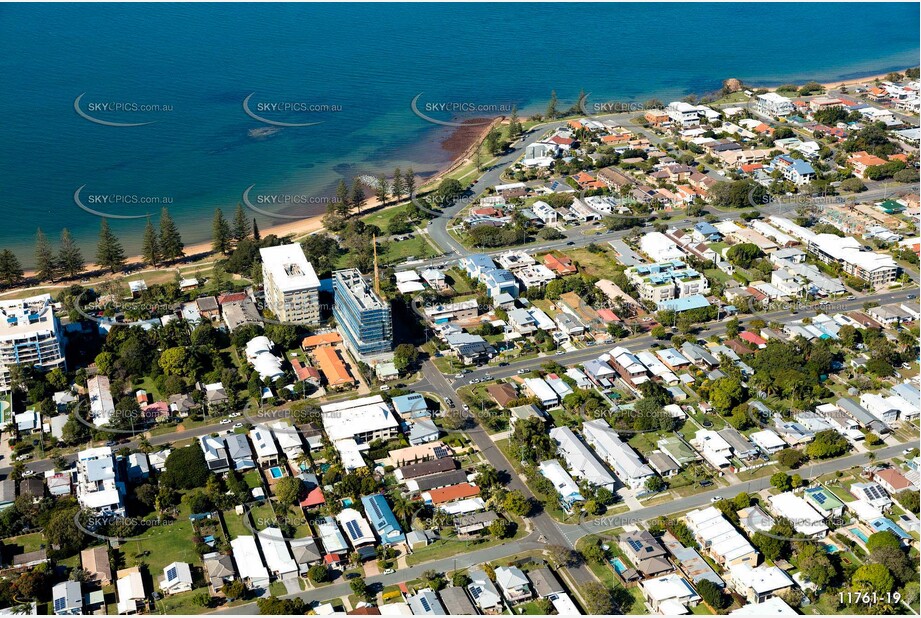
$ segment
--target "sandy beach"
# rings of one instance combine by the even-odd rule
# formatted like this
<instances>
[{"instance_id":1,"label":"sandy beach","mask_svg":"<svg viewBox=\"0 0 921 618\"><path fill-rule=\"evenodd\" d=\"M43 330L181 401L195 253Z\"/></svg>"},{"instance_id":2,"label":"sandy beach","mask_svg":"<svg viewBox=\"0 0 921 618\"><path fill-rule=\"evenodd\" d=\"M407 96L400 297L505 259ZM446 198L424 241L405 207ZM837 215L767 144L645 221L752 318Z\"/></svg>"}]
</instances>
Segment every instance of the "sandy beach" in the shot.
<instances>
[{"instance_id":1,"label":"sandy beach","mask_svg":"<svg viewBox=\"0 0 921 618\"><path fill-rule=\"evenodd\" d=\"M421 190L435 185L447 174L468 162L474 151L482 142L492 128L503 121L505 117L496 117L487 125L481 124L483 118L469 120L469 124L460 126L442 141L442 147L453 156L452 162L436 173L423 179L418 177L416 181L422 183L417 190ZM289 236L295 238L300 238L319 231L323 229L322 213L298 220L260 228L260 235L264 237L271 234L281 237ZM204 241L186 245L184 251L187 261L203 259L213 255L210 241ZM362 214L367 214L382 208L376 196L368 195ZM88 261L84 276L101 275L101 269L97 264ZM139 254L126 258L126 266L135 267L143 263L143 259ZM36 270L26 270L25 278L35 277ZM389 201L383 208L389 208L397 205ZM120 276L120 273L115 273L112 277Z\"/></svg>"}]
</instances>

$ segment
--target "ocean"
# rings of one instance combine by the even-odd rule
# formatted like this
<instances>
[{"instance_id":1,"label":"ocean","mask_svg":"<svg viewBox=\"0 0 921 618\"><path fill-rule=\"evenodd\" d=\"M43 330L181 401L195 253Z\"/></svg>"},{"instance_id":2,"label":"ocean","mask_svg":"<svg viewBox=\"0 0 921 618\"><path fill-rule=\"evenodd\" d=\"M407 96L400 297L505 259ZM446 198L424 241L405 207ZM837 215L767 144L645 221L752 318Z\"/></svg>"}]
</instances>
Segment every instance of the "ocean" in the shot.
<instances>
[{"instance_id":1,"label":"ocean","mask_svg":"<svg viewBox=\"0 0 921 618\"><path fill-rule=\"evenodd\" d=\"M515 104L523 113L544 111L552 90L564 109L575 103L582 89L598 100L639 101L715 91L729 76L760 85L857 77L919 64L918 4L835 4L271 4L0 4L0 107L4 120L4 143L0 155L4 215L0 247L14 250L28 267L33 261L33 238L38 225L55 242L63 227L68 227L91 260L101 219L91 212L142 218L109 220L130 254L137 252L146 213L157 219L162 205L168 205L188 244L208 239L214 207L230 215L250 186L250 202L265 211L298 216L321 212L339 179L410 167L421 175L432 174L452 158L442 143L455 128L425 121L420 114L445 122L487 115ZM257 216L261 227L291 220ZM419 116L410 107L416 95Z\"/></svg>"}]
</instances>

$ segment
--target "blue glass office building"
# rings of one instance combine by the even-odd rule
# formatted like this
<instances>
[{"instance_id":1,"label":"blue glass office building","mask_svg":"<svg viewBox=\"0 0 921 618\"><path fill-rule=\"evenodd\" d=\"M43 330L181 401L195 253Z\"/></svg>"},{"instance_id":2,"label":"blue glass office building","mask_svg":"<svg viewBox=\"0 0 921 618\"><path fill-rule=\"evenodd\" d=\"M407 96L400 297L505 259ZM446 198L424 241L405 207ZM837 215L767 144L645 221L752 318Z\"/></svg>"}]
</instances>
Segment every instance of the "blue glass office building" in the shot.
<instances>
[{"instance_id":1,"label":"blue glass office building","mask_svg":"<svg viewBox=\"0 0 921 618\"><path fill-rule=\"evenodd\" d=\"M334 295L333 314L348 348L362 360L385 357L391 353L393 345L392 319L390 305L382 300L362 277L357 269L334 271L332 279Z\"/></svg>"}]
</instances>

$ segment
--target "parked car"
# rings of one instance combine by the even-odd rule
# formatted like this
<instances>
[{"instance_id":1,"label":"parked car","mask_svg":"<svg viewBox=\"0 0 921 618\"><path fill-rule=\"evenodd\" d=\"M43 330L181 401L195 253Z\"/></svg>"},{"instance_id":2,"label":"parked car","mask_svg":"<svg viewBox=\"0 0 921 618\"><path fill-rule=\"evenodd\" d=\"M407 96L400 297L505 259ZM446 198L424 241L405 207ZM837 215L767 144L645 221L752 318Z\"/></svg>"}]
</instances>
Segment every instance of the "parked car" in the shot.
<instances>
[{"instance_id":1,"label":"parked car","mask_svg":"<svg viewBox=\"0 0 921 618\"><path fill-rule=\"evenodd\" d=\"M224 425L233 423L232 422L232 420L228 418L229 419L222 419L220 422L220 424Z\"/></svg>"}]
</instances>

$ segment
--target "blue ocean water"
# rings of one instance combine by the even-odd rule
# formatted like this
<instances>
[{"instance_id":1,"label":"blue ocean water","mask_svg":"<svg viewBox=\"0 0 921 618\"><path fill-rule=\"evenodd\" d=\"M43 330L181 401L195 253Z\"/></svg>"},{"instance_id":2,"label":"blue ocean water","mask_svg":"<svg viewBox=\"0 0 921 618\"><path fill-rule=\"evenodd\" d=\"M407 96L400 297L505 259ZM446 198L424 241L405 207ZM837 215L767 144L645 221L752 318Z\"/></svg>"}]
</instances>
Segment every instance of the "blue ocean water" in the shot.
<instances>
[{"instance_id":1,"label":"blue ocean water","mask_svg":"<svg viewBox=\"0 0 921 618\"><path fill-rule=\"evenodd\" d=\"M84 203L100 195L167 198L187 243L207 239L214 207L232 211L249 185L261 194L328 195L339 179L411 166L419 173L433 173L451 157L441 144L452 128L429 124L411 113L410 101L421 92L425 101L517 105L522 111L543 111L552 89L566 108L576 101L580 88L606 100L666 99L715 90L728 76L761 85L810 79L832 80L918 65L918 4L752 4L258 4L0 4L0 104L4 125L0 164L4 198L0 247L14 249L28 265L36 226L54 239L67 226L92 257L100 221L73 203L78 186ZM274 122L323 122L310 127L285 127L268 136L251 130L273 128L246 115L241 102L252 93L251 107ZM136 251L144 220L109 221L130 251ZM158 213L159 205L99 203L91 208L115 214ZM83 92L80 109L109 122L155 122L133 128L94 124L76 114L73 101ZM268 103L306 103L341 107L327 112L273 111ZM102 104L161 105L161 111L107 111ZM323 211L320 204L285 212ZM283 222L259 217L262 227Z\"/></svg>"}]
</instances>

